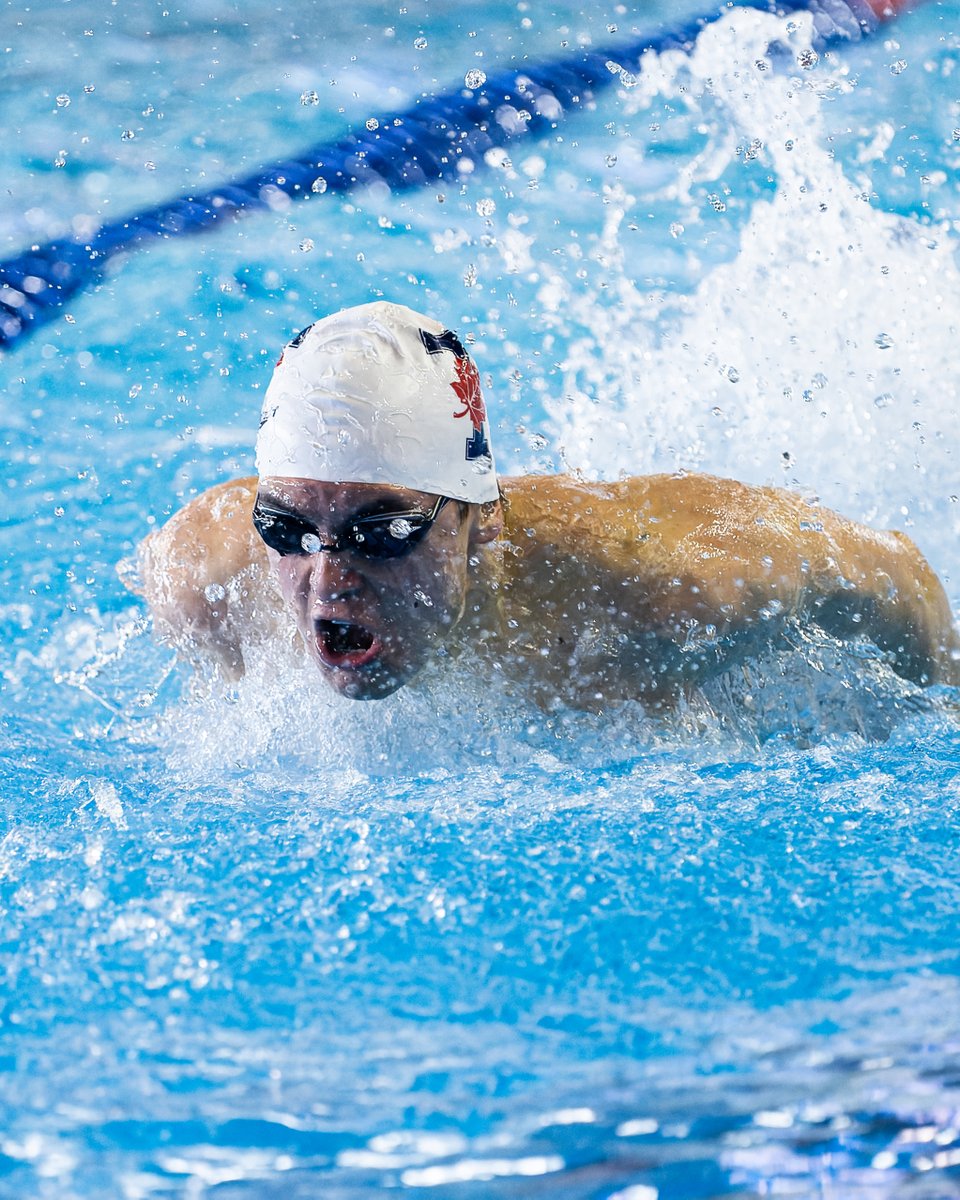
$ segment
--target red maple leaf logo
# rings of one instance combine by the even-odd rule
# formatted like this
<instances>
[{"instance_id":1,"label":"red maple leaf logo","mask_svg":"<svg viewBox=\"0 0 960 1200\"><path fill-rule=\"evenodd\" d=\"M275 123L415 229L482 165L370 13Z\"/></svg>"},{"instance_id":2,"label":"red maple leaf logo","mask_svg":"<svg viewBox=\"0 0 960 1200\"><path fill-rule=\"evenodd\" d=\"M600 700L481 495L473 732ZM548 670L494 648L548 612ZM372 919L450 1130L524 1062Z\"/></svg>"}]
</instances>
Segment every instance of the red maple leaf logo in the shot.
<instances>
[{"instance_id":1,"label":"red maple leaf logo","mask_svg":"<svg viewBox=\"0 0 960 1200\"><path fill-rule=\"evenodd\" d=\"M450 384L464 407L460 412L453 413L455 418L461 418L468 415L475 430L480 432L486 418L485 407L482 395L479 374L473 361L468 355L463 357L455 357L457 379Z\"/></svg>"}]
</instances>

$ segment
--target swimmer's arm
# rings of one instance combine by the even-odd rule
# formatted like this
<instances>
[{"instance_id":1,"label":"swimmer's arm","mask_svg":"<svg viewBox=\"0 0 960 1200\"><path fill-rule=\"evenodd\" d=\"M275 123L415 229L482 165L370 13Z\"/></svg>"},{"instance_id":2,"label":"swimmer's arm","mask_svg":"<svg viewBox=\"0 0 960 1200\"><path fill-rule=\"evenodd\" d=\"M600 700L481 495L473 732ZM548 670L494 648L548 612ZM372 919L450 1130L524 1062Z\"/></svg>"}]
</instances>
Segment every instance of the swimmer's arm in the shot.
<instances>
[{"instance_id":1,"label":"swimmer's arm","mask_svg":"<svg viewBox=\"0 0 960 1200\"><path fill-rule=\"evenodd\" d=\"M130 586L147 600L157 633L192 660L213 661L228 679L238 678L244 671L242 644L245 636L260 622L270 623L275 607L265 551L251 524L251 512L256 492L255 476L214 486L191 501L160 529L149 535L139 547L136 577Z\"/></svg>"},{"instance_id":2,"label":"swimmer's arm","mask_svg":"<svg viewBox=\"0 0 960 1200\"><path fill-rule=\"evenodd\" d=\"M897 531L877 532L835 517L837 527L831 540L839 552L821 577L820 585L810 602L811 617L827 632L839 637L866 636L888 655L891 664L900 675L918 684L960 684L960 644L947 597L939 578L910 538Z\"/></svg>"},{"instance_id":3,"label":"swimmer's arm","mask_svg":"<svg viewBox=\"0 0 960 1200\"><path fill-rule=\"evenodd\" d=\"M649 542L637 542L641 558L655 563L656 585L651 590L647 624L680 638L713 627L723 652L713 660L720 667L773 642L789 620L811 621L838 638L866 637L886 653L895 671L917 684L960 683L960 643L941 581L909 538L898 532L877 532L783 490L750 487L709 477L692 477L681 483L668 480L652 508L660 510L661 524L640 522L638 534L654 531ZM658 528L665 533L656 549Z\"/></svg>"},{"instance_id":4,"label":"swimmer's arm","mask_svg":"<svg viewBox=\"0 0 960 1200\"><path fill-rule=\"evenodd\" d=\"M810 506L794 495L770 489L752 493L749 503L732 504L709 528L707 536L692 539L708 566L696 595L687 601L691 613L702 621L709 615L731 646L769 643L789 620L811 621L839 638L866 637L888 656L891 666L904 678L922 685L960 682L960 645L943 585L912 541L901 533L875 531L818 506ZM696 578L692 565L687 578Z\"/></svg>"}]
</instances>

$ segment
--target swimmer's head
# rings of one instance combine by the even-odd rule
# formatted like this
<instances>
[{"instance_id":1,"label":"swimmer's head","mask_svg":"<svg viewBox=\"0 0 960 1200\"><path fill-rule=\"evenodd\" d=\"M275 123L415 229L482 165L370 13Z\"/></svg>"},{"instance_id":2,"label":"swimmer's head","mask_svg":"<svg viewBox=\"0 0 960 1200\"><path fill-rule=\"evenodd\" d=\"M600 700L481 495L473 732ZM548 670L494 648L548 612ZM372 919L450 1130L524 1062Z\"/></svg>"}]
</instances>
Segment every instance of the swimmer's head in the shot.
<instances>
[{"instance_id":1,"label":"swimmer's head","mask_svg":"<svg viewBox=\"0 0 960 1200\"><path fill-rule=\"evenodd\" d=\"M463 618L477 548L497 538L503 521L477 369L456 336L437 322L397 305L379 302L340 312L309 327L285 348L266 395L257 447L259 486L254 518L284 599L310 654L330 687L353 699L375 699L387 695L416 676Z\"/></svg>"},{"instance_id":2,"label":"swimmer's head","mask_svg":"<svg viewBox=\"0 0 960 1200\"><path fill-rule=\"evenodd\" d=\"M307 479L327 483L349 482L390 485L438 494L469 503L484 503L497 499L498 489L478 371L456 334L434 320L397 304L380 301L348 309L323 319L306 328L283 351L265 397L257 443L257 468L260 476Z\"/></svg>"}]
</instances>

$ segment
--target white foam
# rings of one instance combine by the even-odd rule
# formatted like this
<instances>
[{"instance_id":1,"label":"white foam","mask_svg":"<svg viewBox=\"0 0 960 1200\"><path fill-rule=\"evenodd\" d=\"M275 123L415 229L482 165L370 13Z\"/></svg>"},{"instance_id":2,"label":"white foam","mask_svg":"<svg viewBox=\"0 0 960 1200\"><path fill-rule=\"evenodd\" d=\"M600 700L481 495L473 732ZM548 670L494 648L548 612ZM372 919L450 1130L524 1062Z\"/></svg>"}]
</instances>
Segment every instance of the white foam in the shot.
<instances>
[{"instance_id":1,"label":"white foam","mask_svg":"<svg viewBox=\"0 0 960 1200\"><path fill-rule=\"evenodd\" d=\"M608 189L606 229L595 255L605 267L605 288L586 292L578 281L552 273L540 292L547 325L570 340L561 394L549 402L566 462L593 477L691 467L756 482L799 483L854 517L907 529L934 550L940 570L958 567L955 447L960 436L960 408L946 401L960 385L956 340L960 295L956 237L947 229L881 211L868 202L869 176L848 177L832 154L828 106L851 87L845 68L822 61L812 70L770 70L764 47L778 34L798 57L809 44L808 21L789 22L748 10L737 10L702 32L692 56L665 55L645 71L646 84L620 97L628 115L656 99L694 111L706 142L659 191L674 208L677 239L695 257L712 236L713 203L750 204L732 260L703 266L703 279L690 296L671 295L639 286L645 267L629 255L625 223L642 212L624 187ZM774 180L773 194L760 194L758 172Z\"/></svg>"}]
</instances>

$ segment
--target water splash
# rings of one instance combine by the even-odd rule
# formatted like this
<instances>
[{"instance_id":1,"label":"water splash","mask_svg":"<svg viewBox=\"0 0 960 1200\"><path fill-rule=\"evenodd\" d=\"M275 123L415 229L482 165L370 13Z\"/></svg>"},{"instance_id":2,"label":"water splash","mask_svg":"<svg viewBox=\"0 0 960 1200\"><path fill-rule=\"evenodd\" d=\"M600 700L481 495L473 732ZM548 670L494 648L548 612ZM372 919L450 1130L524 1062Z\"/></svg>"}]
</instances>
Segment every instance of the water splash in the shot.
<instances>
[{"instance_id":1,"label":"water splash","mask_svg":"<svg viewBox=\"0 0 960 1200\"><path fill-rule=\"evenodd\" d=\"M589 289L555 272L540 291L547 325L568 340L561 400L548 401L566 462L592 476L694 467L753 481L815 486L825 502L871 522L915 528L914 536L960 528L945 482L955 477L960 417L941 400L959 384L955 347L960 291L955 238L947 229L879 211L870 204L869 153L851 179L834 155L829 118L856 84L847 67L825 59L808 69L809 22L800 16L787 21L743 10L703 32L691 57L665 55L644 69L644 87L620 94L625 113L633 115L654 104L676 108L702 135L701 145L661 187L652 189L643 165L606 191L607 218L593 261L604 269L603 289ZM654 200L674 208L670 233L688 248L688 266L703 277L686 296L640 285L644 264L631 260L627 227ZM728 261L706 261L717 248L716 214L721 204L742 221ZM774 39L788 50L776 71L764 49ZM960 566L955 550L941 569Z\"/></svg>"}]
</instances>

